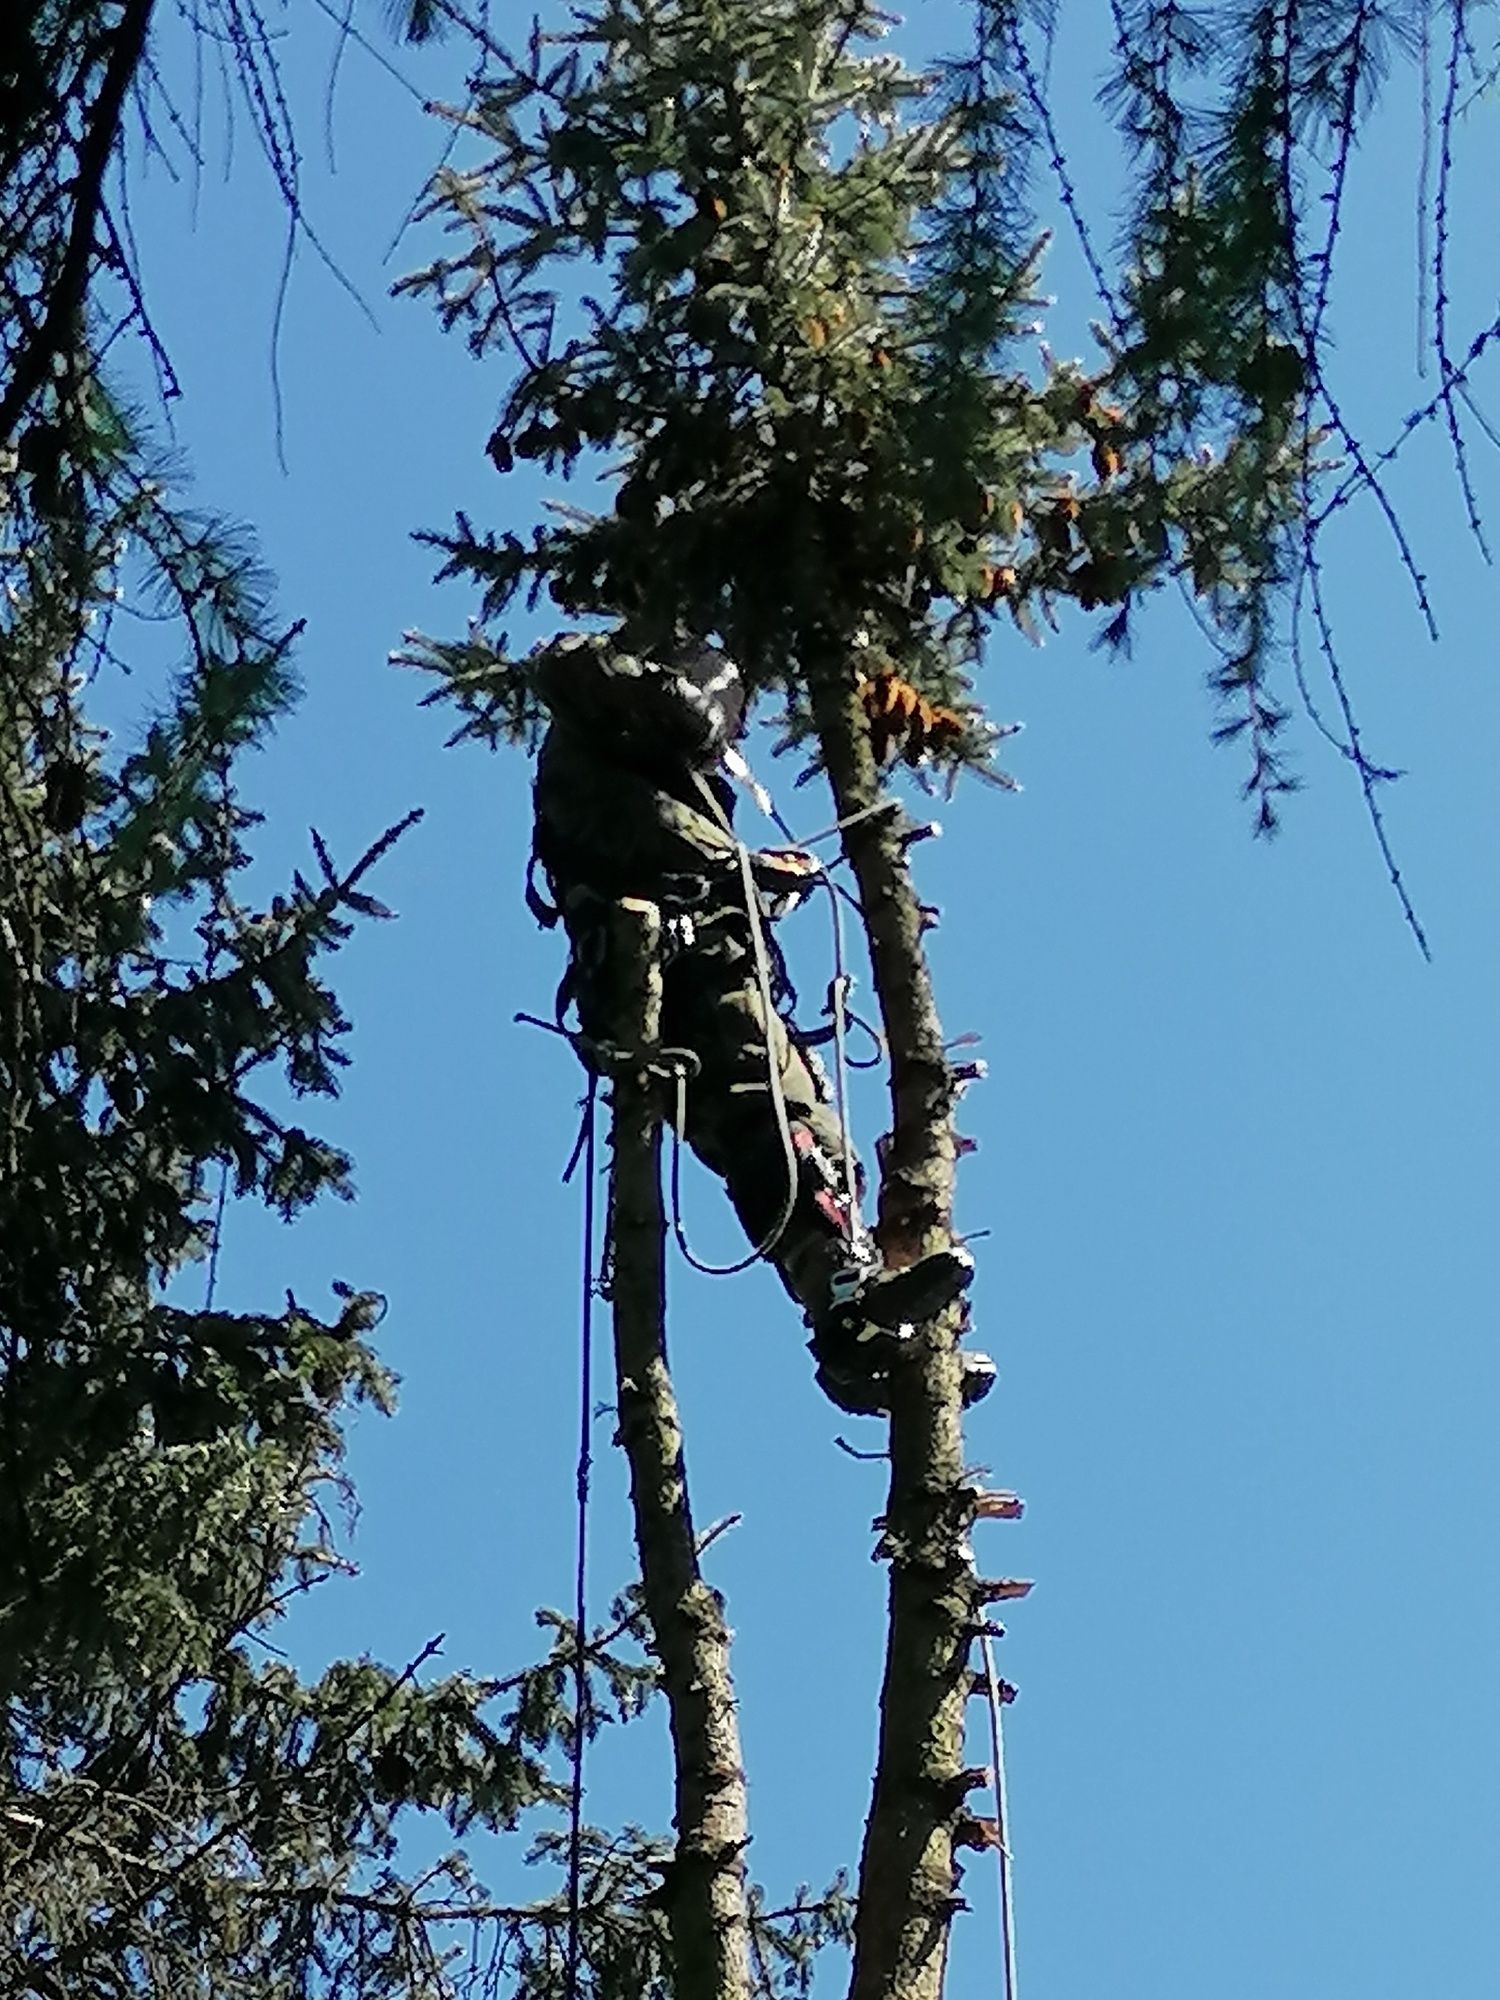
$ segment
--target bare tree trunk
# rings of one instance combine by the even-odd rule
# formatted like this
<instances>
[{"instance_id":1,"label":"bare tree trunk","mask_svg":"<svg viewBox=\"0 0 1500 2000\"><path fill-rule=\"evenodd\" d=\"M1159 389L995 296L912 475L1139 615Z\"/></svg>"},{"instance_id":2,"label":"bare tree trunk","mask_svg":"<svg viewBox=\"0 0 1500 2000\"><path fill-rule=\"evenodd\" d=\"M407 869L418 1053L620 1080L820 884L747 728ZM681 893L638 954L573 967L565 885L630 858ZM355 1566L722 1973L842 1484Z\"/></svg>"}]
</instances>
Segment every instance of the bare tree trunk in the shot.
<instances>
[{"instance_id":1,"label":"bare tree trunk","mask_svg":"<svg viewBox=\"0 0 1500 2000\"><path fill-rule=\"evenodd\" d=\"M939 1320L910 1364L893 1372L885 1546L890 1558L889 1622L876 1774L860 1869L851 2000L940 2000L955 1896L954 1837L973 1778L962 1769L963 1728L978 1598L966 1543L975 1497L963 1471L958 1337L961 1308ZM882 812L846 829L843 844L858 881L882 1022L891 1053L892 1143L881 1173L878 1235L887 1260L897 1266L950 1243L954 1184L953 1085L922 942L923 914L906 861L899 814ZM880 784L848 662L833 659L812 675L815 718L839 817L874 804Z\"/></svg>"},{"instance_id":2,"label":"bare tree trunk","mask_svg":"<svg viewBox=\"0 0 1500 2000\"><path fill-rule=\"evenodd\" d=\"M661 1122L658 1086L645 1063L660 1041L660 914L654 905L628 898L616 906L611 959L619 978L616 1040L620 1049L643 1052L641 1067L621 1066L613 1086L612 1301L620 1436L627 1456L645 1602L665 1680L674 1747L677 1849L662 1893L673 1941L676 2000L749 2000L750 1982L744 1860L748 1831L745 1784L722 1598L701 1577L688 1494L681 1430L665 1351L665 1226L660 1187Z\"/></svg>"}]
</instances>

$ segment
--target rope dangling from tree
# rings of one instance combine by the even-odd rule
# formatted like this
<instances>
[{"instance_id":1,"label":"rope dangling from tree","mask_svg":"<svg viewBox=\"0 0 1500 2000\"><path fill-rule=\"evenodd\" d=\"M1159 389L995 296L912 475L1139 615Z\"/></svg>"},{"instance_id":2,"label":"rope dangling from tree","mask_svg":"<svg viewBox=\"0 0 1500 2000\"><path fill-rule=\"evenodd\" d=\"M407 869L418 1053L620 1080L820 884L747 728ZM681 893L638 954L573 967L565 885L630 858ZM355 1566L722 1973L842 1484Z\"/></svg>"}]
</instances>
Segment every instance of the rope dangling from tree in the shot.
<instances>
[{"instance_id":1,"label":"rope dangling from tree","mask_svg":"<svg viewBox=\"0 0 1500 2000\"><path fill-rule=\"evenodd\" d=\"M571 1773L566 1980L567 2000L577 2000L581 1965L581 1856L587 1698L587 1536L592 1464L592 1421L593 1305L595 1282L596 1076L589 1075L580 1138L584 1174L579 1445L576 1474L577 1524L576 1528L573 1674L575 1710ZM576 1149L569 1176L579 1156Z\"/></svg>"},{"instance_id":2,"label":"rope dangling from tree","mask_svg":"<svg viewBox=\"0 0 1500 2000\"><path fill-rule=\"evenodd\" d=\"M682 1218L681 1157L685 1129L689 1068L678 1051L662 1051L675 1089L670 1180L672 1229L680 1252L691 1268L712 1277L736 1275L773 1252L790 1223L798 1195L799 1172L775 1050L775 1002L764 916L752 871L752 854L701 772L693 777L706 809L734 845L766 1033L767 1080L787 1173L783 1204L769 1231L748 1253L730 1264L710 1264L692 1251ZM834 971L827 994L834 1054L834 1101L843 1137L840 1162L852 1239L857 1246L865 1235L851 1128L847 1044L849 976L846 966L839 891L826 864L819 863L813 880L829 899ZM861 819L895 807L895 800L882 800L813 837L819 839ZM758 797L783 834L797 846L781 814L757 786ZM878 1044L878 1034L862 1023Z\"/></svg>"},{"instance_id":3,"label":"rope dangling from tree","mask_svg":"<svg viewBox=\"0 0 1500 2000\"><path fill-rule=\"evenodd\" d=\"M991 1734L993 1789L996 1805L996 1840L998 1871L1000 1939L1003 1969L1003 2000L1018 2000L1014 1922L1014 1889L1002 1716L1004 1696L995 1665L990 1635L984 1634L980 1640L985 1671L987 1703Z\"/></svg>"}]
</instances>

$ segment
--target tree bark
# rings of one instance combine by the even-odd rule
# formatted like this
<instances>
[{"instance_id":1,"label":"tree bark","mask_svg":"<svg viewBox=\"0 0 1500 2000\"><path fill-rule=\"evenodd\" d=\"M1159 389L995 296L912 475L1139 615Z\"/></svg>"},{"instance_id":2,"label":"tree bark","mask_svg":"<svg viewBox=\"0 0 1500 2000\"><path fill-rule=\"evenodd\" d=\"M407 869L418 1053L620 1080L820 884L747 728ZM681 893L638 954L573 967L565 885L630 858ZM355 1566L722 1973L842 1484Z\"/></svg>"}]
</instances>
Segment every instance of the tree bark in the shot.
<instances>
[{"instance_id":1,"label":"tree bark","mask_svg":"<svg viewBox=\"0 0 1500 2000\"><path fill-rule=\"evenodd\" d=\"M676 2000L747 2000L751 1990L744 1859L748 1838L746 1795L723 1601L701 1576L689 1499L680 1423L667 1361L665 1329L665 1225L660 1186L661 1119L659 1081L649 1066L660 1039L660 914L653 904L624 898L614 912L611 961L619 995L615 1041L627 1055L614 1078L611 1207L613 1262L611 1290L620 1438L628 1459L632 1502L646 1607L665 1683L674 1749L676 1850L663 1890L675 1962Z\"/></svg>"},{"instance_id":2,"label":"tree bark","mask_svg":"<svg viewBox=\"0 0 1500 2000\"><path fill-rule=\"evenodd\" d=\"M889 1620L876 1773L860 1868L851 2000L940 2000L956 1892L953 1834L970 1784L962 1768L965 1704L972 1685L969 1658L978 1608L967 1538L975 1495L964 1475L958 1338L965 1310L958 1306L933 1325L907 1365L893 1371L889 1488L883 1547L890 1560ZM842 843L858 882L881 1017L891 1056L892 1137L882 1169L877 1234L888 1262L898 1266L951 1242L955 1152L951 1118L954 1090L923 945L924 914L907 865L901 814L885 811L845 829ZM820 661L810 675L815 721L840 819L877 801L880 786L851 664L845 657Z\"/></svg>"}]
</instances>

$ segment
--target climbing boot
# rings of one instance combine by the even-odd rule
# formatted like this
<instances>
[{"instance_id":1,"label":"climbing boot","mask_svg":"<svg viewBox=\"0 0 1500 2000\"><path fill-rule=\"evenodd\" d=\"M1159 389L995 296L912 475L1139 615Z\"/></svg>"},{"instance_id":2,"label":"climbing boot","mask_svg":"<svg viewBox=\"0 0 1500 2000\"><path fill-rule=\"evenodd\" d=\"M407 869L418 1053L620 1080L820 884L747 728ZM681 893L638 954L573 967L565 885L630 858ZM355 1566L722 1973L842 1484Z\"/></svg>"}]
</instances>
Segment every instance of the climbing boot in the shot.
<instances>
[{"instance_id":1,"label":"climbing boot","mask_svg":"<svg viewBox=\"0 0 1500 2000\"><path fill-rule=\"evenodd\" d=\"M916 1329L953 1303L971 1284L974 1266L969 1252L957 1247L935 1252L900 1270L888 1273L876 1261L846 1264L829 1276L826 1310L815 1320L811 1348L819 1364L818 1381L832 1401L851 1414L880 1414L889 1410L888 1372ZM976 1374L973 1401L986 1391Z\"/></svg>"},{"instance_id":2,"label":"climbing boot","mask_svg":"<svg viewBox=\"0 0 1500 2000\"><path fill-rule=\"evenodd\" d=\"M962 1372L961 1393L963 1406L966 1410L981 1401L990 1393L997 1379L997 1368L992 1358L983 1352L973 1351L962 1354Z\"/></svg>"},{"instance_id":3,"label":"climbing boot","mask_svg":"<svg viewBox=\"0 0 1500 2000\"><path fill-rule=\"evenodd\" d=\"M851 1415L888 1415L890 1410L890 1377L886 1369L874 1370L851 1365L846 1355L836 1362L820 1358L815 1377L820 1388L838 1408ZM992 1358L976 1351L962 1355L961 1399L965 1410L983 1399L993 1387L998 1375Z\"/></svg>"},{"instance_id":4,"label":"climbing boot","mask_svg":"<svg viewBox=\"0 0 1500 2000\"><path fill-rule=\"evenodd\" d=\"M929 1255L896 1271L887 1271L875 1263L848 1265L831 1276L825 1324L817 1329L820 1347L825 1334L838 1342L868 1343L883 1333L903 1338L954 1302L972 1283L974 1260L964 1248L952 1247Z\"/></svg>"},{"instance_id":5,"label":"climbing boot","mask_svg":"<svg viewBox=\"0 0 1500 2000\"><path fill-rule=\"evenodd\" d=\"M815 1378L820 1389L837 1408L851 1415L888 1415L890 1407L888 1377L864 1371L839 1369L820 1361Z\"/></svg>"}]
</instances>

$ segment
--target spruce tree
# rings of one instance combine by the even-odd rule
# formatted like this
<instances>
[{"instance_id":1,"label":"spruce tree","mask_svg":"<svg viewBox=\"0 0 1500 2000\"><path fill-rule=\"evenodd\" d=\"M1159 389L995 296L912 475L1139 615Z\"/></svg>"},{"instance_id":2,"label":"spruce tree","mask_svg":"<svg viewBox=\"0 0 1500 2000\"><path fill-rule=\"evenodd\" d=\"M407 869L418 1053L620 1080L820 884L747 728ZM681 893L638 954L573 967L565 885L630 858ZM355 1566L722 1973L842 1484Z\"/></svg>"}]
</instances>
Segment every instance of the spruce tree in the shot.
<instances>
[{"instance_id":1,"label":"spruce tree","mask_svg":"<svg viewBox=\"0 0 1500 2000\"><path fill-rule=\"evenodd\" d=\"M458 1847L416 1869L402 1860L401 1827L420 1812L476 1836L564 1802L547 1753L610 1714L634 1714L651 1676L622 1654L638 1614L626 1600L586 1655L583 1716L571 1705L576 1640L555 1620L542 1661L500 1683L428 1668L435 1644L399 1670L356 1656L307 1681L282 1658L271 1633L300 1593L343 1569L344 1423L359 1404L390 1408L393 1383L371 1345L382 1301L341 1282L315 1307L262 1280L262 1303L230 1312L214 1298L218 1233L227 1201L259 1202L286 1219L351 1189L349 1159L305 1121L307 1103L336 1093L348 1027L326 969L357 923L386 915L366 882L405 821L341 866L314 833L306 869L266 901L244 891L257 825L239 771L293 701L296 628L280 622L245 535L186 504L182 477L106 373L105 351L133 333L155 341L105 193L147 47L149 6L74 3L7 12L0 59L0 1085L0 1994L440 1994L509 1967L522 1991L557 1990L563 1901L504 1906L485 1893ZM650 1990L657 1925L619 1921L610 1907L593 1955L626 1991ZM615 1884L629 1863L600 1841L587 1878Z\"/></svg>"},{"instance_id":2,"label":"spruce tree","mask_svg":"<svg viewBox=\"0 0 1500 2000\"><path fill-rule=\"evenodd\" d=\"M100 357L125 334L171 373L105 188L155 24L149 0L30 0L0 22L0 332L3 966L0 1330L4 1337L0 1630L8 1748L0 1785L0 1992L443 1993L502 1978L521 1994L725 1991L686 1967L672 1919L681 1855L647 1832L581 1829L573 1914L564 1762L579 1733L637 1711L658 1677L635 1642L667 1652L632 1590L588 1642L556 1616L546 1659L500 1681L347 1661L307 1685L263 1643L290 1598L342 1562L331 1525L348 1407L391 1396L372 1342L379 1299L346 1289L331 1308L224 1312L210 1282L221 1188L289 1215L348 1186L348 1161L302 1122L297 1099L333 1091L345 1025L323 961L377 905L367 884L386 837L350 866L323 851L269 904L242 900L254 831L236 771L291 700L290 642L239 535L189 510ZM1330 377L1328 287L1346 171L1389 53L1419 27L1369 7L1119 7L1115 105L1139 153L1128 273L1103 276L1099 349L1086 363L1030 363L1042 249L1020 168L1049 127L1018 9L977 0L974 54L930 79L877 52L878 11L833 0L590 0L563 33L508 51L481 25L482 74L433 204L460 244L414 280L480 353L507 352L515 374L489 456L613 479L606 502L523 534L461 523L437 540L448 568L482 586L486 623L460 644L413 642L474 737L532 739L541 717L500 622L523 599L565 626L623 623L646 650L687 632L721 637L847 819L876 806L903 751L931 778L1005 774L977 675L987 651L1078 609L1120 646L1150 592L1181 581L1216 634L1222 735L1242 745L1255 825L1270 831L1286 788L1276 620L1289 586L1315 588L1317 519L1372 489L1426 598L1370 452L1344 422ZM993 1504L963 1470L953 1324L898 1381L884 1540L892 1610L877 1785L860 1874L855 1986L863 1995L938 1993L960 1849L996 1837L960 1750L986 1585L968 1563L968 1531ZM892 1061L893 1140L880 1183L882 1240L895 1257L949 1237L960 1070L943 1046L902 819L857 818L847 834ZM1444 269L1449 153L1473 52L1460 6L1442 24L1431 321L1440 385L1398 438L1440 420L1467 488L1468 377L1495 334L1454 335ZM166 607L181 659L139 743L105 736L94 691L128 658L117 604ZM736 1874L754 1984L805 1988L817 1948L849 1929L840 1887L777 1912ZM215 0L197 24L221 35L270 127L271 164L295 207L295 179L258 9ZM530 1903L500 1903L480 1885L476 1835L524 1822L553 1885ZM435 1870L406 1867L400 1837L413 1808L444 1814L461 1838ZM900 679L945 721L903 733L878 693ZM445 1L401 10L415 40L462 19ZM1372 803L1377 782L1346 704L1345 746ZM1326 449L1347 461L1331 499L1315 499ZM679 1752L679 1791L705 1775Z\"/></svg>"},{"instance_id":3,"label":"spruce tree","mask_svg":"<svg viewBox=\"0 0 1500 2000\"><path fill-rule=\"evenodd\" d=\"M503 354L514 372L488 454L502 474L520 459L606 483L524 533L469 522L431 537L451 574L481 586L483 619L461 643L414 640L409 653L460 711L459 738L533 741L540 719L533 676L502 630L507 613L545 601L563 628L604 621L632 651L669 653L682 636L723 642L809 766L825 773L861 909L890 1066L891 1133L880 1164L878 1239L896 1265L953 1241L954 1108L965 1072L948 1054L923 943L929 918L908 853L914 823L883 805L890 761L1006 781L975 679L992 633L1035 636L1070 603L1108 616L1118 641L1143 596L1182 577L1223 635L1224 733L1245 738L1257 823L1268 828L1286 781L1273 742L1282 715L1266 691L1268 614L1307 465L1300 390L1266 325L1246 329L1243 349L1260 368L1251 419L1225 425L1214 453L1163 444L1158 384L1137 344L1103 336L1096 361L1027 365L1043 243L1004 219L1014 120L987 14L972 57L926 77L876 47L887 24L866 0L773 0L752 10L707 0L598 0L514 53L482 35L484 70L455 121L459 155L437 175L430 208L458 241L409 281L481 355ZM941 1990L964 1848L998 1838L962 1749L985 1604L1009 1588L976 1573L970 1529L1001 1506L965 1471L955 1310L893 1376L889 1491L879 1550L889 1566L889 1629L875 1785L855 1897L853 1993L863 2000L934 2000ZM740 1990L732 1965L684 1984L677 1990L728 2000ZM678 1730L679 1799L698 1751Z\"/></svg>"}]
</instances>

